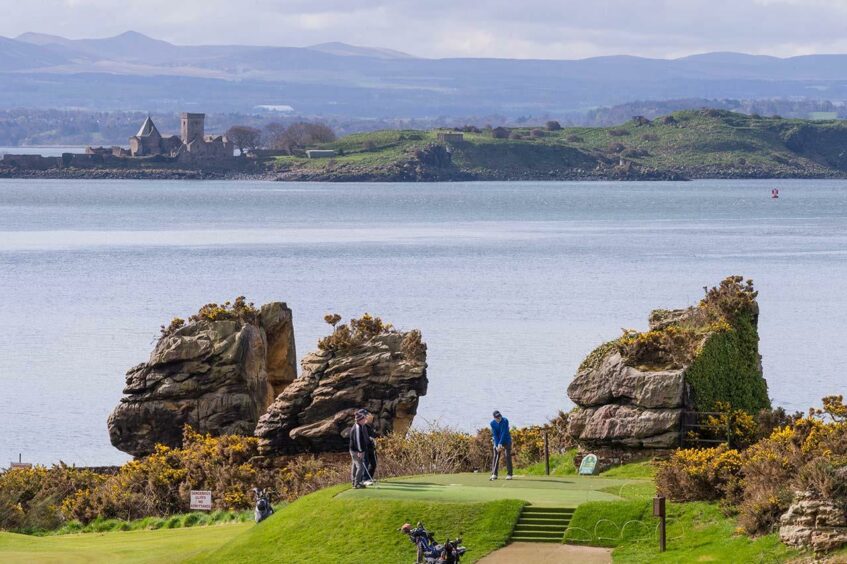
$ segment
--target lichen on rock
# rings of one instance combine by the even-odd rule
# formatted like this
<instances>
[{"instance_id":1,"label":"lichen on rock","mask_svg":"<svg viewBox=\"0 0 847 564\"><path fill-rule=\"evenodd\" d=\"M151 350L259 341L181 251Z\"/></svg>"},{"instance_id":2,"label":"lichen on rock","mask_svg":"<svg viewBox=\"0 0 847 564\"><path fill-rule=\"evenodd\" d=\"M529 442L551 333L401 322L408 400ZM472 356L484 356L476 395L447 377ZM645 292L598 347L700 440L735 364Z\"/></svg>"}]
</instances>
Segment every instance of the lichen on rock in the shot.
<instances>
[{"instance_id":1,"label":"lichen on rock","mask_svg":"<svg viewBox=\"0 0 847 564\"><path fill-rule=\"evenodd\" d=\"M758 307L752 282L733 275L707 291L698 306L674 310L655 310L650 314L648 331L625 330L623 336L598 347L584 360L568 388L568 395L577 406L569 417L569 433L585 449L664 449L676 447L680 441L682 417L685 410L710 411L719 404L752 412L769 406L766 383L762 375L757 333Z\"/></svg>"}]
</instances>

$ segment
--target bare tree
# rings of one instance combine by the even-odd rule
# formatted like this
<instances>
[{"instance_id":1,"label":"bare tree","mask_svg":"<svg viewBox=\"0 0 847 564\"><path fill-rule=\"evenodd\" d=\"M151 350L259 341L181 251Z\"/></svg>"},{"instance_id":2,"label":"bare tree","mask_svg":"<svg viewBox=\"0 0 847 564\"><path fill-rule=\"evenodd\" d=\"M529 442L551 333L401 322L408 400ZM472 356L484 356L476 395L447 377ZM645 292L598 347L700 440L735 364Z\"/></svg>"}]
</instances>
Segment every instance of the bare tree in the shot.
<instances>
[{"instance_id":1,"label":"bare tree","mask_svg":"<svg viewBox=\"0 0 847 564\"><path fill-rule=\"evenodd\" d=\"M283 130L275 130L271 145L273 149L284 150L290 154L297 150L301 150L310 145L330 142L336 139L335 133L326 124L314 123L298 122L292 124Z\"/></svg>"},{"instance_id":2,"label":"bare tree","mask_svg":"<svg viewBox=\"0 0 847 564\"><path fill-rule=\"evenodd\" d=\"M226 131L225 135L238 149L241 154L245 154L245 150L252 150L259 146L261 135L261 130L252 127L240 125L236 125L231 127Z\"/></svg>"}]
</instances>

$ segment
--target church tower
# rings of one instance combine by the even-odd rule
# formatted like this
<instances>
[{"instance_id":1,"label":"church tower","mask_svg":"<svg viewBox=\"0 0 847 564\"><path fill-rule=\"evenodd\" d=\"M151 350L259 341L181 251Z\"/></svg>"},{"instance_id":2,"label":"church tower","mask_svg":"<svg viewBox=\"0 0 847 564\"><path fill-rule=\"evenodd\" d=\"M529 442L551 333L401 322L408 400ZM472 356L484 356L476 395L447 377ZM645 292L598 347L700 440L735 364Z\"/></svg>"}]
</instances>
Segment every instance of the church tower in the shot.
<instances>
[{"instance_id":1,"label":"church tower","mask_svg":"<svg viewBox=\"0 0 847 564\"><path fill-rule=\"evenodd\" d=\"M204 140L204 126L205 114L201 113L181 113L181 125L180 129L182 143L187 144L196 139Z\"/></svg>"}]
</instances>

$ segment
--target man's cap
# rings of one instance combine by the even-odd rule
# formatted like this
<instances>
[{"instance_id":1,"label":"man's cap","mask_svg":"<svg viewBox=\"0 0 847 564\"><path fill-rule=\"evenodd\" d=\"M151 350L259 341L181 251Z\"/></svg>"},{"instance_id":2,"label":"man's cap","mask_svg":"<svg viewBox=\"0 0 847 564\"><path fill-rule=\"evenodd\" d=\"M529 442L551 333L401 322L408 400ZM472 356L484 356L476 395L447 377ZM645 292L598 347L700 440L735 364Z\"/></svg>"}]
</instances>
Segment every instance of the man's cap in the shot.
<instances>
[{"instance_id":1,"label":"man's cap","mask_svg":"<svg viewBox=\"0 0 847 564\"><path fill-rule=\"evenodd\" d=\"M366 409L360 409L355 412L355 419L358 420L365 418L369 413Z\"/></svg>"},{"instance_id":2,"label":"man's cap","mask_svg":"<svg viewBox=\"0 0 847 564\"><path fill-rule=\"evenodd\" d=\"M493 417L496 418L501 417L501 413L497 410L496 409L493 413Z\"/></svg>"}]
</instances>

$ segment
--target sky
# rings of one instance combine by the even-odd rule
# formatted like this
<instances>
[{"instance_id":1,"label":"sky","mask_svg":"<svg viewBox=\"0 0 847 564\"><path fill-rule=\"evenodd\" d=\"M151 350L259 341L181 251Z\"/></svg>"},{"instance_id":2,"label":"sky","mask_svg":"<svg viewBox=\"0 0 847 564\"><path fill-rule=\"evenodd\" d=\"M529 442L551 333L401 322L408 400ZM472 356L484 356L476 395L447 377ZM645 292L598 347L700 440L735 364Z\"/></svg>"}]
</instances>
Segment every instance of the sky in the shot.
<instances>
[{"instance_id":1,"label":"sky","mask_svg":"<svg viewBox=\"0 0 847 564\"><path fill-rule=\"evenodd\" d=\"M0 36L13 37L29 30L73 38L106 37L132 30L177 44L226 44L303 46L332 41L400 50L420 57L489 57L569 59L622 54L666 58L713 51L733 51L780 56L847 52L847 0L356 0L0 0Z\"/></svg>"}]
</instances>

